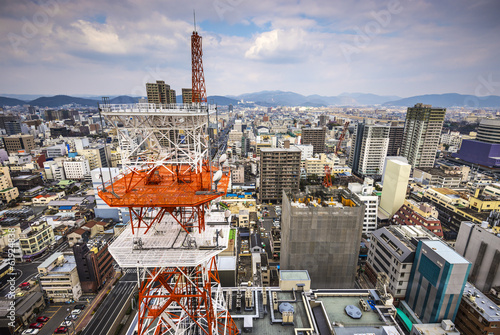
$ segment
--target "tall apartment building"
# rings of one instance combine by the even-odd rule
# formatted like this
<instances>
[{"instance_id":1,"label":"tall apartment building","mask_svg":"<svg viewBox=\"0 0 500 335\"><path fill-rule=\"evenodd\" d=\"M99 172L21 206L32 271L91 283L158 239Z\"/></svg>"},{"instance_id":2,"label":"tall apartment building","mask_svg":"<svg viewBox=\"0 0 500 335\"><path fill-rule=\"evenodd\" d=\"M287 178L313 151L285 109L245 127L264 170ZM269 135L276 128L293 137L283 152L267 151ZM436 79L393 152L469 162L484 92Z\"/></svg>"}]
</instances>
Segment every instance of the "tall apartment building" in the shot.
<instances>
[{"instance_id":1,"label":"tall apartment building","mask_svg":"<svg viewBox=\"0 0 500 335\"><path fill-rule=\"evenodd\" d=\"M161 104L176 103L176 97L175 90L170 89L170 85L167 84L163 81L157 79L156 83L146 83L147 98L149 103Z\"/></svg>"},{"instance_id":2,"label":"tall apartment building","mask_svg":"<svg viewBox=\"0 0 500 335\"><path fill-rule=\"evenodd\" d=\"M404 134L404 126L398 126L392 125L390 126L389 137L389 141L387 153L387 156L399 156L403 140Z\"/></svg>"},{"instance_id":3,"label":"tall apartment building","mask_svg":"<svg viewBox=\"0 0 500 335\"><path fill-rule=\"evenodd\" d=\"M299 192L300 172L300 168L301 150L294 148L285 149L273 148L262 148L260 154L260 179L259 198L261 202L266 203L272 202L277 203L282 200L282 190L290 190L294 192Z\"/></svg>"},{"instance_id":4,"label":"tall apartment building","mask_svg":"<svg viewBox=\"0 0 500 335\"><path fill-rule=\"evenodd\" d=\"M454 321L456 316L471 266L470 262L465 259L443 242L439 240L427 241L429 240L420 240L417 247L406 295L406 302L419 317L423 323L437 323L447 319Z\"/></svg>"},{"instance_id":5,"label":"tall apartment building","mask_svg":"<svg viewBox=\"0 0 500 335\"><path fill-rule=\"evenodd\" d=\"M356 195L348 190L331 190L322 189L324 198L317 198L311 193L283 192L282 209L280 266L284 270L308 270L311 280L311 287L316 288L353 288L357 266L365 206Z\"/></svg>"},{"instance_id":6,"label":"tall apartment building","mask_svg":"<svg viewBox=\"0 0 500 335\"><path fill-rule=\"evenodd\" d=\"M21 133L21 121L19 120L15 120L13 121L6 121L5 124L5 128L7 135L16 135Z\"/></svg>"},{"instance_id":7,"label":"tall apartment building","mask_svg":"<svg viewBox=\"0 0 500 335\"><path fill-rule=\"evenodd\" d=\"M102 167L106 167L110 166L109 163L110 151L109 147L102 145L98 145L98 146L86 148L80 151L78 151L78 155L83 156L88 159L90 168L91 170Z\"/></svg>"},{"instance_id":8,"label":"tall apartment building","mask_svg":"<svg viewBox=\"0 0 500 335\"><path fill-rule=\"evenodd\" d=\"M113 259L108 250L108 244L103 241L93 243L92 241L90 247L85 243L80 242L75 244L73 248L78 274L83 292L86 293L97 293L100 288L104 285L105 281L113 275Z\"/></svg>"},{"instance_id":9,"label":"tall apartment building","mask_svg":"<svg viewBox=\"0 0 500 335\"><path fill-rule=\"evenodd\" d=\"M182 97L183 103L192 103L192 89L190 88L182 88Z\"/></svg>"},{"instance_id":10,"label":"tall apartment building","mask_svg":"<svg viewBox=\"0 0 500 335\"><path fill-rule=\"evenodd\" d=\"M357 183L348 183L348 189L352 192L357 195L361 202L365 203L365 212L363 222L363 234L367 234L377 229L377 220L378 200L378 196L373 194L374 189L373 185L374 179L366 177L363 184Z\"/></svg>"},{"instance_id":11,"label":"tall apartment building","mask_svg":"<svg viewBox=\"0 0 500 335\"><path fill-rule=\"evenodd\" d=\"M487 292L491 287L500 286L500 271L499 267L500 261L500 229L500 225L494 226L488 226L487 221L481 225L470 222L462 222L459 231L455 246L456 251L472 263L472 269L468 280L477 287L480 291ZM498 225L498 218L488 221L496 221ZM490 217L494 216L490 214Z\"/></svg>"},{"instance_id":12,"label":"tall apartment building","mask_svg":"<svg viewBox=\"0 0 500 335\"><path fill-rule=\"evenodd\" d=\"M371 235L371 241L369 246L365 268L365 273L374 285L377 280L377 275L381 272L387 274L389 281L388 289L396 300L404 300L409 281L417 246L419 240L435 240L438 238L426 229L420 226L388 226L376 230Z\"/></svg>"},{"instance_id":13,"label":"tall apartment building","mask_svg":"<svg viewBox=\"0 0 500 335\"><path fill-rule=\"evenodd\" d=\"M10 176L10 172L8 167L0 167L0 198L3 202L7 203L12 200L17 198L19 196L19 192L17 188L18 187L13 187L13 185L12 180Z\"/></svg>"},{"instance_id":14,"label":"tall apartment building","mask_svg":"<svg viewBox=\"0 0 500 335\"><path fill-rule=\"evenodd\" d=\"M29 154L35 147L34 139L32 135L11 135L13 136L3 137L4 147L9 154L16 153L19 151L23 150Z\"/></svg>"},{"instance_id":15,"label":"tall apartment building","mask_svg":"<svg viewBox=\"0 0 500 335\"><path fill-rule=\"evenodd\" d=\"M375 125L357 124L354 132L349 160L349 166L352 168L353 172L364 176L369 175L381 175L384 167L384 162L387 155L389 140L390 127L382 125Z\"/></svg>"},{"instance_id":16,"label":"tall apartment building","mask_svg":"<svg viewBox=\"0 0 500 335\"><path fill-rule=\"evenodd\" d=\"M406 117L403 142L400 154L408 159L409 164L414 168L423 167L433 167L437 150L440 140L441 133L446 111L446 108L434 108L430 105L425 105L419 103L412 107L408 107Z\"/></svg>"},{"instance_id":17,"label":"tall apartment building","mask_svg":"<svg viewBox=\"0 0 500 335\"><path fill-rule=\"evenodd\" d=\"M313 154L325 153L326 130L326 127L320 128L302 128L302 137L301 144L313 144Z\"/></svg>"},{"instance_id":18,"label":"tall apartment building","mask_svg":"<svg viewBox=\"0 0 500 335\"><path fill-rule=\"evenodd\" d=\"M382 194L380 201L380 209L390 217L394 215L399 208L403 205L407 190L409 177L411 170L411 166L397 159L389 159L386 164Z\"/></svg>"}]
</instances>

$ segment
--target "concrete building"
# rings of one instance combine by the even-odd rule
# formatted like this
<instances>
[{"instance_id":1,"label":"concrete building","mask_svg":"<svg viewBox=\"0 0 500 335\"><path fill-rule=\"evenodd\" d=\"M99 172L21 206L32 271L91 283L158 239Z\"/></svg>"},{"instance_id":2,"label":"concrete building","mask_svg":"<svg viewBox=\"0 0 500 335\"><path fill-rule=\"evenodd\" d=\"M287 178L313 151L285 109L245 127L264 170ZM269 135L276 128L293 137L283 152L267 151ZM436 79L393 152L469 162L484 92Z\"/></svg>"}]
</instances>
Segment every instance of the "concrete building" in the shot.
<instances>
[{"instance_id":1,"label":"concrete building","mask_svg":"<svg viewBox=\"0 0 500 335\"><path fill-rule=\"evenodd\" d=\"M236 167L231 168L231 181L232 185L237 184L243 184L245 181L245 169L243 165L239 165Z\"/></svg>"},{"instance_id":2,"label":"concrete building","mask_svg":"<svg viewBox=\"0 0 500 335\"><path fill-rule=\"evenodd\" d=\"M459 153L453 156L466 162L495 168L500 166L500 119L482 119L478 127L476 139L463 139L462 142Z\"/></svg>"},{"instance_id":3,"label":"concrete building","mask_svg":"<svg viewBox=\"0 0 500 335\"><path fill-rule=\"evenodd\" d=\"M381 199L380 202L380 209L390 217L394 215L399 208L403 205L407 190L408 182L411 170L411 166L398 160L388 160L384 176L384 181Z\"/></svg>"},{"instance_id":4,"label":"concrete building","mask_svg":"<svg viewBox=\"0 0 500 335\"><path fill-rule=\"evenodd\" d=\"M290 190L294 192L299 192L300 172L300 164L301 150L293 148L288 149L268 148L262 148L260 158L260 177L259 198L262 203L267 203L271 202L276 203L282 201L282 190Z\"/></svg>"},{"instance_id":5,"label":"concrete building","mask_svg":"<svg viewBox=\"0 0 500 335\"><path fill-rule=\"evenodd\" d=\"M349 159L349 165L352 169L353 172L364 176L369 175L381 175L383 170L385 157L386 157L389 143L389 139L390 127L382 125L369 125L360 123L356 125L352 140L352 144Z\"/></svg>"},{"instance_id":6,"label":"concrete building","mask_svg":"<svg viewBox=\"0 0 500 335\"><path fill-rule=\"evenodd\" d=\"M77 301L82 294L82 290L77 271L75 257L71 255L64 255L58 252L47 258L38 268L38 272L40 275L40 284L48 299L55 303L67 302L67 301L72 300Z\"/></svg>"},{"instance_id":7,"label":"concrete building","mask_svg":"<svg viewBox=\"0 0 500 335\"><path fill-rule=\"evenodd\" d=\"M396 300L404 300L409 281L417 246L419 240L436 240L437 237L424 228L419 226L389 226L378 229L371 234L371 242L369 246L365 268L366 274L372 283L375 284L377 280L377 275L381 272L387 274L389 281L388 289Z\"/></svg>"},{"instance_id":8,"label":"concrete building","mask_svg":"<svg viewBox=\"0 0 500 335\"><path fill-rule=\"evenodd\" d=\"M7 203L12 200L17 198L19 196L19 192L17 188L18 187L13 187L13 185L12 180L10 176L10 172L8 167L0 167L0 200L1 200L5 203Z\"/></svg>"},{"instance_id":9,"label":"concrete building","mask_svg":"<svg viewBox=\"0 0 500 335\"><path fill-rule=\"evenodd\" d=\"M357 183L348 183L348 189L352 192L357 195L360 200L365 204L365 212L363 222L363 234L367 234L377 229L377 218L378 200L378 196L373 194L374 189L373 184L373 178L366 177L363 184Z\"/></svg>"},{"instance_id":10,"label":"concrete building","mask_svg":"<svg viewBox=\"0 0 500 335\"><path fill-rule=\"evenodd\" d=\"M95 216L105 219L111 218L116 222L122 222L126 223L129 221L129 217L128 210L120 208L114 208L110 207L98 196L96 196L96 207L94 208ZM98 190L101 186L103 182L109 184L109 180L115 178L120 174L120 170L117 168L98 168L91 171L92 185L93 185L94 193L97 194Z\"/></svg>"},{"instance_id":11,"label":"concrete building","mask_svg":"<svg viewBox=\"0 0 500 335\"><path fill-rule=\"evenodd\" d=\"M414 168L426 167L430 168L434 167L435 157L439 143L446 110L445 108L434 108L430 105L425 105L419 103L412 107L408 107L406 115L405 128L403 142L401 149L401 155L407 158L410 165Z\"/></svg>"},{"instance_id":12,"label":"concrete building","mask_svg":"<svg viewBox=\"0 0 500 335\"><path fill-rule=\"evenodd\" d=\"M37 222L25 229L20 233L19 238L20 246L24 254L23 258L28 259L41 255L51 245L55 243L54 234L52 227L45 222Z\"/></svg>"},{"instance_id":13,"label":"concrete building","mask_svg":"<svg viewBox=\"0 0 500 335\"><path fill-rule=\"evenodd\" d=\"M66 156L68 152L67 153L67 148L65 144L56 144L58 145L51 146L45 149L47 158L52 158Z\"/></svg>"},{"instance_id":14,"label":"concrete building","mask_svg":"<svg viewBox=\"0 0 500 335\"><path fill-rule=\"evenodd\" d=\"M183 103L192 103L192 89L190 88L182 88L182 97Z\"/></svg>"},{"instance_id":15,"label":"concrete building","mask_svg":"<svg viewBox=\"0 0 500 335\"><path fill-rule=\"evenodd\" d=\"M392 125L390 126L389 137L389 141L388 145L387 156L399 156L403 140L404 134L404 126L400 126Z\"/></svg>"},{"instance_id":16,"label":"concrete building","mask_svg":"<svg viewBox=\"0 0 500 335\"><path fill-rule=\"evenodd\" d=\"M65 160L61 159L60 160L48 161L44 162L44 165L45 179L50 180L65 180L66 176L64 172L64 161Z\"/></svg>"},{"instance_id":17,"label":"concrete building","mask_svg":"<svg viewBox=\"0 0 500 335\"><path fill-rule=\"evenodd\" d=\"M456 316L471 266L470 262L461 256L443 242L438 240L431 241L425 240L420 240L417 247L406 295L406 302L419 317L423 323L435 323L447 319L454 321Z\"/></svg>"},{"instance_id":18,"label":"concrete building","mask_svg":"<svg viewBox=\"0 0 500 335\"><path fill-rule=\"evenodd\" d=\"M413 171L413 177L415 181L420 183L423 185L428 185L436 187L455 188L459 188L461 183L463 179L461 169L457 168L457 169L430 168L415 168Z\"/></svg>"},{"instance_id":19,"label":"concrete building","mask_svg":"<svg viewBox=\"0 0 500 335\"><path fill-rule=\"evenodd\" d=\"M31 135L11 135L13 136L3 137L3 141L4 147L9 154L16 153L23 151L27 153L31 153L31 150L35 149L34 137Z\"/></svg>"},{"instance_id":20,"label":"concrete building","mask_svg":"<svg viewBox=\"0 0 500 335\"><path fill-rule=\"evenodd\" d=\"M492 287L500 285L500 272L499 268L500 260L500 227L498 223L498 217L490 220L493 225L488 225L488 221L481 225L470 222L462 222L459 231L455 246L456 251L472 263L472 268L468 280L481 291L486 292Z\"/></svg>"},{"instance_id":21,"label":"concrete building","mask_svg":"<svg viewBox=\"0 0 500 335\"><path fill-rule=\"evenodd\" d=\"M391 223L397 225L423 226L434 234L439 237L443 237L443 230L441 226L441 223L438 218L438 212L435 207L427 203L419 203L411 199L405 199L403 205L393 216L390 220Z\"/></svg>"},{"instance_id":22,"label":"concrete building","mask_svg":"<svg viewBox=\"0 0 500 335\"><path fill-rule=\"evenodd\" d=\"M101 240L99 241L89 241L89 243L78 243L73 246L73 251L77 267L77 270L83 293L97 293L99 289L103 286L107 279L109 279L114 275L113 264L113 259L108 250L108 245L106 241Z\"/></svg>"},{"instance_id":23,"label":"concrete building","mask_svg":"<svg viewBox=\"0 0 500 335\"><path fill-rule=\"evenodd\" d=\"M500 307L492 301L484 294L470 283L466 283L464 292L455 321L456 327L462 334L479 335L487 334L490 335L500 335Z\"/></svg>"},{"instance_id":24,"label":"concrete building","mask_svg":"<svg viewBox=\"0 0 500 335\"><path fill-rule=\"evenodd\" d=\"M320 128L302 128L302 139L301 144L309 144L313 145L313 154L325 153L326 130L326 127Z\"/></svg>"},{"instance_id":25,"label":"concrete building","mask_svg":"<svg viewBox=\"0 0 500 335\"><path fill-rule=\"evenodd\" d=\"M306 175L309 176L315 175L319 177L325 177L325 165L332 169L337 166L339 166L340 160L336 155L332 153L333 154L320 154L315 157L309 158L302 162L306 172Z\"/></svg>"},{"instance_id":26,"label":"concrete building","mask_svg":"<svg viewBox=\"0 0 500 335\"><path fill-rule=\"evenodd\" d=\"M313 156L314 151L313 146L312 144L306 144L308 145L302 144L300 145L293 145L292 147L296 148L300 150L301 150L301 160L303 161L312 158Z\"/></svg>"},{"instance_id":27,"label":"concrete building","mask_svg":"<svg viewBox=\"0 0 500 335\"><path fill-rule=\"evenodd\" d=\"M146 83L147 98L149 103L162 104L176 103L176 97L175 90L171 90L169 85L162 81L157 79L156 83Z\"/></svg>"},{"instance_id":28,"label":"concrete building","mask_svg":"<svg viewBox=\"0 0 500 335\"><path fill-rule=\"evenodd\" d=\"M348 190L331 190L322 189L324 197L320 199L312 193L283 192L281 232L281 254L280 265L282 270L295 270L304 269L308 271L314 288L353 288L357 265L365 210L365 206L356 195Z\"/></svg>"},{"instance_id":29,"label":"concrete building","mask_svg":"<svg viewBox=\"0 0 500 335\"><path fill-rule=\"evenodd\" d=\"M64 161L63 165L66 178L74 180L82 180L90 177L90 171L91 173L89 162L85 157L81 156L77 156L77 157Z\"/></svg>"},{"instance_id":30,"label":"concrete building","mask_svg":"<svg viewBox=\"0 0 500 335\"><path fill-rule=\"evenodd\" d=\"M90 147L86 148L78 152L78 156L79 155L83 156L88 159L90 168L91 170L102 167L107 167L111 165L109 165L110 151L109 147L102 145L96 145L98 146Z\"/></svg>"}]
</instances>

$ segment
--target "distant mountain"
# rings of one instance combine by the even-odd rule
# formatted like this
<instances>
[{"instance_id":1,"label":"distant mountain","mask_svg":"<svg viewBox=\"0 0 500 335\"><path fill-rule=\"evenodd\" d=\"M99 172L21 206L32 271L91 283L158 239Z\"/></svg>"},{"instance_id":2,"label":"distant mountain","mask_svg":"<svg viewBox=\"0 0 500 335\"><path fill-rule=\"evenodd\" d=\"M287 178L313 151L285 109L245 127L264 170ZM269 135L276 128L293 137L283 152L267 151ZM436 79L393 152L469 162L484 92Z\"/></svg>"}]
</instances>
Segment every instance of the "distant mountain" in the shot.
<instances>
[{"instance_id":1,"label":"distant mountain","mask_svg":"<svg viewBox=\"0 0 500 335\"><path fill-rule=\"evenodd\" d=\"M41 97L28 103L34 106L45 107L58 107L63 105L72 104L77 104L83 106L96 107L100 100L96 100L80 98L64 95L57 95L52 97Z\"/></svg>"},{"instance_id":2,"label":"distant mountain","mask_svg":"<svg viewBox=\"0 0 500 335\"><path fill-rule=\"evenodd\" d=\"M373 94L359 93L343 93L338 96L339 97L347 97L351 98L359 104L364 105L382 104L388 101L398 100L402 98L401 97L395 96L381 96Z\"/></svg>"},{"instance_id":3,"label":"distant mountain","mask_svg":"<svg viewBox=\"0 0 500 335\"><path fill-rule=\"evenodd\" d=\"M0 106L10 106L25 105L28 103L25 101L13 98L6 97L0 96Z\"/></svg>"},{"instance_id":4,"label":"distant mountain","mask_svg":"<svg viewBox=\"0 0 500 335\"><path fill-rule=\"evenodd\" d=\"M208 96L207 101L211 104L215 104L223 106L226 106L230 104L235 105L239 104L238 103L238 100L235 100L235 99L223 96L219 96L216 95L212 96Z\"/></svg>"},{"instance_id":5,"label":"distant mountain","mask_svg":"<svg viewBox=\"0 0 500 335\"><path fill-rule=\"evenodd\" d=\"M478 97L471 95L464 95L453 93L446 94L434 94L415 96L393 101L385 102L383 106L413 106L417 103L429 104L435 107L458 107L462 106L467 107L500 107L500 96L492 96Z\"/></svg>"}]
</instances>

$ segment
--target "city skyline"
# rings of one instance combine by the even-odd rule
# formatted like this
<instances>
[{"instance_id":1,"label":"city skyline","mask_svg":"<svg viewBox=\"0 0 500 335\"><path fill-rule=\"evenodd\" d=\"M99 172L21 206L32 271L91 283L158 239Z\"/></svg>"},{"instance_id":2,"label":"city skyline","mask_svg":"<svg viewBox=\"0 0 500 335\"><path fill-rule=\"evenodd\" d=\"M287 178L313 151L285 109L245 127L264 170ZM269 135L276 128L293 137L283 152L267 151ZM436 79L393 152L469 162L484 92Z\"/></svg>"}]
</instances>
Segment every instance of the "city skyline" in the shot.
<instances>
[{"instance_id":1,"label":"city skyline","mask_svg":"<svg viewBox=\"0 0 500 335\"><path fill-rule=\"evenodd\" d=\"M239 0L192 1L188 3L149 1L139 3L118 1L76 3L69 0L49 0L41 4L7 1L0 4L0 45L3 51L0 64L4 79L0 85L0 92L8 94L128 95L145 96L145 83L163 79L178 91L191 85L190 36L193 30L193 9L196 10L196 27L203 39L205 75L208 95L234 95L265 90L279 90L332 96L347 92L361 92L405 97L422 94L458 93L480 95L500 95L498 71L500 49L494 42L500 32L500 24L495 20L500 5L493 1L472 2L468 1L431 3L424 1L373 1L369 3L337 3L304 1L297 4L280 1L257 3Z\"/></svg>"}]
</instances>

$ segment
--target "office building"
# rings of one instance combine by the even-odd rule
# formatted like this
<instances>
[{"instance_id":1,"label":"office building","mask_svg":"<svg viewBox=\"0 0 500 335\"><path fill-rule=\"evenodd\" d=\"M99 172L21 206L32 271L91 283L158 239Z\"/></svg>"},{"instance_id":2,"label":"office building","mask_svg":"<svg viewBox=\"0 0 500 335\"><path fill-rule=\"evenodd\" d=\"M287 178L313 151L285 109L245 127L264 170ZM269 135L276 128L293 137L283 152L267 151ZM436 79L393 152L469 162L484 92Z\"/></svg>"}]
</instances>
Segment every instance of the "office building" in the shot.
<instances>
[{"instance_id":1,"label":"office building","mask_svg":"<svg viewBox=\"0 0 500 335\"><path fill-rule=\"evenodd\" d=\"M384 167L384 161L386 157L389 143L389 137L390 127L382 125L375 125L357 124L353 136L351 149L349 157L349 165L352 169L353 172L363 176L372 175L381 175Z\"/></svg>"},{"instance_id":2,"label":"office building","mask_svg":"<svg viewBox=\"0 0 500 335\"><path fill-rule=\"evenodd\" d=\"M176 97L175 90L171 90L169 85L162 81L157 79L156 83L146 83L147 98L149 103L162 104L176 103Z\"/></svg>"},{"instance_id":3,"label":"office building","mask_svg":"<svg viewBox=\"0 0 500 335\"><path fill-rule=\"evenodd\" d=\"M400 126L392 125L390 126L389 137L389 141L388 145L387 156L399 156L401 147L402 145L404 134L404 126Z\"/></svg>"},{"instance_id":4,"label":"office building","mask_svg":"<svg viewBox=\"0 0 500 335\"><path fill-rule=\"evenodd\" d=\"M365 272L370 281L375 285L377 281L377 277L380 272L384 273L388 276L389 282L387 288L393 296L396 301L400 300L404 300L409 281L417 246L419 240L437 240L437 237L421 226L388 226L376 230L371 235L371 241L369 246L365 268Z\"/></svg>"},{"instance_id":5,"label":"office building","mask_svg":"<svg viewBox=\"0 0 500 335\"><path fill-rule=\"evenodd\" d=\"M182 97L183 103L192 103L192 89L190 88L182 88Z\"/></svg>"},{"instance_id":6,"label":"office building","mask_svg":"<svg viewBox=\"0 0 500 335\"><path fill-rule=\"evenodd\" d=\"M430 168L434 167L434 163L439 143L446 110L445 108L434 108L430 105L425 105L419 103L412 107L408 107L406 117L403 142L400 155L407 158L409 163L413 168L426 167Z\"/></svg>"},{"instance_id":7,"label":"office building","mask_svg":"<svg viewBox=\"0 0 500 335\"><path fill-rule=\"evenodd\" d=\"M109 279L114 275L113 264L113 259L108 250L108 246L107 241L89 241L90 247L85 243L80 242L73 245L73 253L75 257L78 274L80 281L83 293L97 293L99 289L103 286L107 279Z\"/></svg>"},{"instance_id":8,"label":"office building","mask_svg":"<svg viewBox=\"0 0 500 335\"><path fill-rule=\"evenodd\" d=\"M0 167L0 200L6 203L10 202L11 200L15 199L19 196L19 192L17 188L18 187L13 187L13 185L12 180L10 176L10 172L8 167Z\"/></svg>"},{"instance_id":9,"label":"office building","mask_svg":"<svg viewBox=\"0 0 500 335\"><path fill-rule=\"evenodd\" d=\"M322 188L314 193L311 189L308 193L288 192L283 192L281 236L280 268L286 270L296 270L303 269L308 271L314 288L354 288L354 284L365 211L365 206L356 195L348 190L327 190ZM322 195L322 197L314 196L314 194Z\"/></svg>"},{"instance_id":10,"label":"office building","mask_svg":"<svg viewBox=\"0 0 500 335\"><path fill-rule=\"evenodd\" d=\"M300 172L300 166L301 150L294 148L287 149L269 148L262 148L260 155L260 179L259 198L262 203L277 203L282 201L282 190L290 190L293 192L299 192Z\"/></svg>"},{"instance_id":11,"label":"office building","mask_svg":"<svg viewBox=\"0 0 500 335\"><path fill-rule=\"evenodd\" d=\"M441 223L438 218L438 212L435 207L427 203L419 203L411 199L405 199L404 203L401 207L393 216L389 221L393 224L400 225L419 226L423 226L434 234L439 237L443 237L443 231L441 225Z\"/></svg>"},{"instance_id":12,"label":"office building","mask_svg":"<svg viewBox=\"0 0 500 335\"><path fill-rule=\"evenodd\" d=\"M4 147L9 154L16 153L23 151L29 154L35 147L34 139L32 135L11 135L13 136L3 137Z\"/></svg>"},{"instance_id":13,"label":"office building","mask_svg":"<svg viewBox=\"0 0 500 335\"><path fill-rule=\"evenodd\" d=\"M384 176L384 181L380 203L380 209L389 217L393 216L399 208L403 205L407 190L409 177L411 170L411 166L399 160L393 159L389 159L387 163Z\"/></svg>"},{"instance_id":14,"label":"office building","mask_svg":"<svg viewBox=\"0 0 500 335\"><path fill-rule=\"evenodd\" d=\"M485 221L481 225L470 222L462 222L460 228L455 246L456 251L472 263L472 269L468 280L476 287L483 292L487 292L493 287L500 286L500 271L499 267L500 261L500 228L500 224L498 220L498 213L491 213L489 221Z\"/></svg>"},{"instance_id":15,"label":"office building","mask_svg":"<svg viewBox=\"0 0 500 335\"><path fill-rule=\"evenodd\" d=\"M481 165L489 167L500 167L500 147L500 119L482 119L477 130L477 135L476 139L463 139L462 142L459 153L452 155L466 162L473 164Z\"/></svg>"},{"instance_id":16,"label":"office building","mask_svg":"<svg viewBox=\"0 0 500 335\"><path fill-rule=\"evenodd\" d=\"M109 160L110 156L110 148L103 145L96 145L98 146L84 148L82 151L78 151L78 155L83 156L89 161L89 165L91 170L102 167L106 167L110 166Z\"/></svg>"},{"instance_id":17,"label":"office building","mask_svg":"<svg viewBox=\"0 0 500 335\"><path fill-rule=\"evenodd\" d=\"M461 334L480 335L486 334L491 335L500 335L500 307L479 290L470 283L468 282L465 287L464 293L458 311L455 321L455 325Z\"/></svg>"},{"instance_id":18,"label":"office building","mask_svg":"<svg viewBox=\"0 0 500 335\"><path fill-rule=\"evenodd\" d=\"M16 135L21 133L21 124L20 120L14 120L12 121L6 121L5 124L5 128L7 135Z\"/></svg>"},{"instance_id":19,"label":"office building","mask_svg":"<svg viewBox=\"0 0 500 335\"><path fill-rule=\"evenodd\" d=\"M36 222L22 231L19 236L20 246L24 254L23 258L31 258L36 257L40 255L51 245L55 243L54 234L52 227L45 222Z\"/></svg>"},{"instance_id":20,"label":"office building","mask_svg":"<svg viewBox=\"0 0 500 335\"><path fill-rule=\"evenodd\" d=\"M427 241L429 240L420 240L418 244L409 281L405 300L423 323L436 323L446 319L454 321L456 316L471 266L470 262L465 259L443 242L439 240Z\"/></svg>"},{"instance_id":21,"label":"office building","mask_svg":"<svg viewBox=\"0 0 500 335\"><path fill-rule=\"evenodd\" d=\"M78 156L67 160L63 162L64 172L67 179L75 180L83 180L87 178L90 179L90 171L91 173L89 162L84 156Z\"/></svg>"},{"instance_id":22,"label":"office building","mask_svg":"<svg viewBox=\"0 0 500 335\"><path fill-rule=\"evenodd\" d=\"M61 253L57 252L48 257L38 268L38 272L40 275L40 284L50 302L59 303L63 303L72 300L77 301L83 293L77 271L76 261L74 255L64 255Z\"/></svg>"},{"instance_id":23,"label":"office building","mask_svg":"<svg viewBox=\"0 0 500 335\"><path fill-rule=\"evenodd\" d=\"M364 180L363 184L357 183L348 183L348 189L352 192L357 195L361 202L365 203L365 212L363 222L363 234L368 234L373 231L377 229L377 220L378 200L378 196L373 193L374 189L373 185L374 179L367 177Z\"/></svg>"},{"instance_id":24,"label":"office building","mask_svg":"<svg viewBox=\"0 0 500 335\"><path fill-rule=\"evenodd\" d=\"M302 137L301 144L313 144L313 154L325 153L326 130L326 127L320 128L302 128Z\"/></svg>"}]
</instances>

